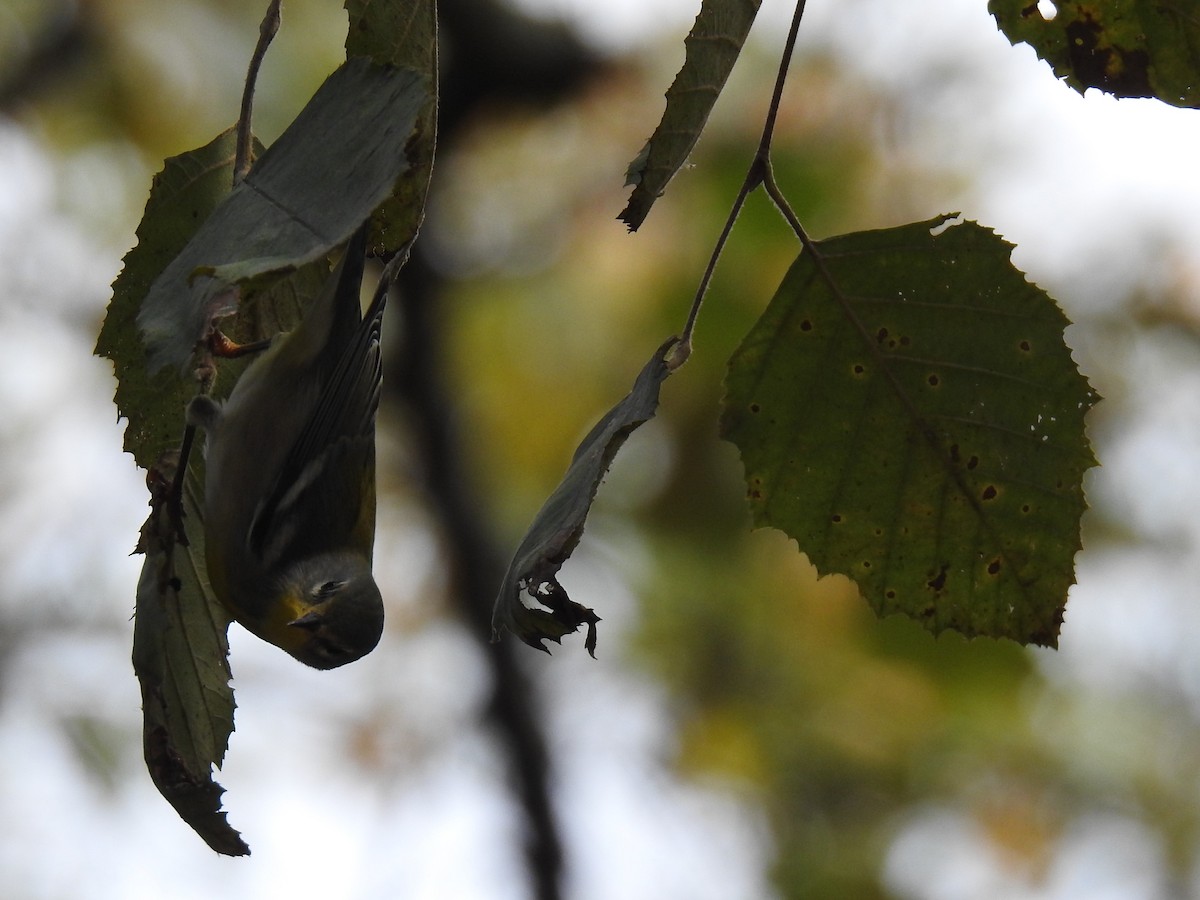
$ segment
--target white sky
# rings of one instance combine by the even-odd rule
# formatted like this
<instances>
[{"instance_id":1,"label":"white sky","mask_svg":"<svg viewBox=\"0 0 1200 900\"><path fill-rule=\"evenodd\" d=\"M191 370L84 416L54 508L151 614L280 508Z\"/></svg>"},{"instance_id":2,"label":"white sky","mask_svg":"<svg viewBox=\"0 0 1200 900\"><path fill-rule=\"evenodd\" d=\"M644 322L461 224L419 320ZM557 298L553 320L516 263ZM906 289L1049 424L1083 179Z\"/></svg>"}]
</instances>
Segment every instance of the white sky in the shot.
<instances>
[{"instance_id":1,"label":"white sky","mask_svg":"<svg viewBox=\"0 0 1200 900\"><path fill-rule=\"evenodd\" d=\"M121 450L107 363L90 358L95 328L124 247L96 246L85 227L63 216L64 190L85 171L127 178L118 155L78 160L52 173L35 138L9 125L0 127L0 246L7 248L1 270L0 438L7 468L0 476L0 559L9 589L0 599L10 611L37 599L80 627L66 637L26 646L11 667L0 725L0 884L21 887L13 898L375 898L518 898L525 895L512 836L520 827L486 737L476 726L481 676L464 637L436 627L400 639L401 646L334 673L308 673L272 649L234 635L240 713L223 782L233 819L255 848L250 862L209 855L135 767L112 795L102 792L60 740L56 717L87 712L120 733L140 730L138 690L128 667L125 629L139 562L125 557L146 509L139 476ZM997 34L981 0L811 0L800 49L834 47L870 83L928 85L929 106L914 106L890 148L899 166L918 161L976 176L967 186L929 200L928 215L959 208L1019 244L1015 261L1079 319L1113 302L1146 260L1200 273L1200 185L1195 176L1200 124L1196 114L1148 102L1080 96L1058 84L1028 48L1013 49ZM769 896L762 873L770 851L757 813L718 789L679 783L662 763L671 753L664 698L611 663L587 661L570 645L554 657L555 675L584 686L554 730L572 881L570 896L582 900L717 900ZM1108 436L1092 491L1129 509L1130 521L1161 541L1121 556L1083 552L1059 654L1038 654L1049 676L1074 685L1137 676L1168 680L1200 699L1197 520L1200 503L1200 384L1194 347L1126 346L1139 379L1118 392L1128 430ZM902 897L1153 898L1167 896L1150 874L1162 849L1123 820L1078 823L1052 879L1039 891L1006 881L953 811L932 808L917 815L888 858L888 879ZM388 750L412 761L383 799L351 777L332 777L346 748L330 744L308 723L326 716L371 717L379 683L421 687L390 699L400 712ZM696 5L678 0L521 0L563 12L611 48L648 35L684 34ZM791 11L787 4L766 0L753 36L777 47ZM1098 894L1079 880L1095 859L1108 864L1122 893ZM621 604L610 599L606 621L613 644L622 625ZM449 748L437 758L421 753L422 745ZM82 582L94 587L87 598L72 593Z\"/></svg>"}]
</instances>

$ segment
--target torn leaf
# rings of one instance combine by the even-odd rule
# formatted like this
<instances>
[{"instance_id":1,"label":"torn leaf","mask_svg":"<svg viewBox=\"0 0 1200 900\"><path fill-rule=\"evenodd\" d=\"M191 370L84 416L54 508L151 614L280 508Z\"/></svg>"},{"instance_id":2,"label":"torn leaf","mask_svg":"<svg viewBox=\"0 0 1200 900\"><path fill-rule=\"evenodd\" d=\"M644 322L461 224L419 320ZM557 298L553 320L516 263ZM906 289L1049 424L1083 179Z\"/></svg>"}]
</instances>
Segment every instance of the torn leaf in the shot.
<instances>
[{"instance_id":1,"label":"torn leaf","mask_svg":"<svg viewBox=\"0 0 1200 900\"><path fill-rule=\"evenodd\" d=\"M571 600L557 579L557 573L577 545L600 482L623 442L635 429L653 417L658 406L660 387L670 373L665 355L678 341L672 338L659 347L638 376L631 392L605 415L581 442L563 479L536 516L509 565L493 612L493 640L506 628L530 646L549 652L544 640L557 642L586 623L589 629L584 647L594 656L598 617L593 611ZM522 595L527 595L535 605L526 605Z\"/></svg>"}]
</instances>

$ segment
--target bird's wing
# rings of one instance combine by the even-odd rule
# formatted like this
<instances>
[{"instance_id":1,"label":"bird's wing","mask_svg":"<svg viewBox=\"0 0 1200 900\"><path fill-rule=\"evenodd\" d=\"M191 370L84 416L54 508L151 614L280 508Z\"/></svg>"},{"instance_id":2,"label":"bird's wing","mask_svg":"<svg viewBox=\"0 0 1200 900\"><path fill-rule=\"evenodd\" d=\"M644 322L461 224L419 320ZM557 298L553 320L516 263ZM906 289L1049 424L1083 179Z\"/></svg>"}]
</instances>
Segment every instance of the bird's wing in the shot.
<instances>
[{"instance_id":1,"label":"bird's wing","mask_svg":"<svg viewBox=\"0 0 1200 900\"><path fill-rule=\"evenodd\" d=\"M365 251L365 225L351 241L340 269L335 301L340 306L332 326L334 331L323 352L313 363L319 383L318 395L309 416L297 434L272 486L259 505L250 528L250 546L262 559L297 540L308 542L300 533L322 536L317 551L336 549L355 543L364 477L374 478L374 425L380 397L382 368L379 340L387 289L382 283L365 318L360 314L358 298Z\"/></svg>"},{"instance_id":2,"label":"bird's wing","mask_svg":"<svg viewBox=\"0 0 1200 900\"><path fill-rule=\"evenodd\" d=\"M267 570L274 570L281 559L300 560L325 552L352 551L370 560L374 536L375 506L374 482L375 466L373 435L343 438L325 449L285 491L262 508L251 530L252 545Z\"/></svg>"}]
</instances>

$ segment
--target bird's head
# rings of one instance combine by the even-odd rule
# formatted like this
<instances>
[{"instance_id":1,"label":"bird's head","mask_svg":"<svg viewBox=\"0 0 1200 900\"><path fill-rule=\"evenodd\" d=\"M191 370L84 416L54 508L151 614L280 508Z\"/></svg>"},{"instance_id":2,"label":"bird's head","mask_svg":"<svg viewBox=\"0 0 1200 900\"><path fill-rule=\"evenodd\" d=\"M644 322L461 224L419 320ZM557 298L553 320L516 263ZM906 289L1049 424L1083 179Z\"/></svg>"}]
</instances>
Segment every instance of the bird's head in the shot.
<instances>
[{"instance_id":1,"label":"bird's head","mask_svg":"<svg viewBox=\"0 0 1200 900\"><path fill-rule=\"evenodd\" d=\"M280 646L303 663L318 669L332 669L360 659L376 647L382 635L384 616L382 597L372 575L369 563L364 560L332 555L325 559L308 560L301 585L299 614L285 624L286 635Z\"/></svg>"}]
</instances>

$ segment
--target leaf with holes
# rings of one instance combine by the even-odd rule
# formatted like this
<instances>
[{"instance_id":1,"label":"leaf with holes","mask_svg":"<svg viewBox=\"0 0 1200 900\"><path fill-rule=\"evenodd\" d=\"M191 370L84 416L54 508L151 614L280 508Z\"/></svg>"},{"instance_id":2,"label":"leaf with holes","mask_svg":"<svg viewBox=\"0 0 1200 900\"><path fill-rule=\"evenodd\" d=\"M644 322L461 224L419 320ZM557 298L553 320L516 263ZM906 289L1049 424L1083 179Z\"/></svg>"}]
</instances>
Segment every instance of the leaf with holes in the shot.
<instances>
[{"instance_id":1,"label":"leaf with holes","mask_svg":"<svg viewBox=\"0 0 1200 900\"><path fill-rule=\"evenodd\" d=\"M1056 646L1079 540L1079 521L1085 506L1081 476L1095 461L1084 433L1084 414L1098 398L1075 366L1062 337L1068 319L1050 298L1010 263L1011 245L972 221L945 228L952 216L886 230L856 233L819 242L795 261L771 303L729 362L721 432L741 449L755 522L786 531L818 567L854 577L877 614L905 613L936 633L944 629Z\"/></svg>"},{"instance_id":2,"label":"leaf with holes","mask_svg":"<svg viewBox=\"0 0 1200 900\"><path fill-rule=\"evenodd\" d=\"M1200 105L1200 19L1193 0L1112 0L1099 4L1093 0L1057 0L1040 3L1035 0L989 0L989 10L1010 42L1026 42L1072 87L1081 93L1093 86L1119 97L1154 97L1171 105L1194 108Z\"/></svg>"}]
</instances>

